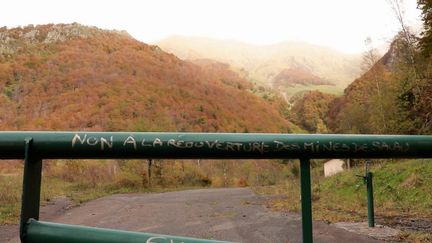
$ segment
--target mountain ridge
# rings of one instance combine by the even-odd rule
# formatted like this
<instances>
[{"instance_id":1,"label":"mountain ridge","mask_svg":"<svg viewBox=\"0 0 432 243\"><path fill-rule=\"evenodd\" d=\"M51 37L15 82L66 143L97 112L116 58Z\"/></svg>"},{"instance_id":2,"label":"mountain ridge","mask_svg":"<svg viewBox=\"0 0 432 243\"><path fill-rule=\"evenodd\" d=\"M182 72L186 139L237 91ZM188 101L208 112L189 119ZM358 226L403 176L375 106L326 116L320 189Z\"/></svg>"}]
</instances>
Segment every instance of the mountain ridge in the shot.
<instances>
[{"instance_id":1,"label":"mountain ridge","mask_svg":"<svg viewBox=\"0 0 432 243\"><path fill-rule=\"evenodd\" d=\"M86 26L76 23L70 24L60 24L30 25L22 27L9 28L5 27L0 28L0 54L10 54L15 52L19 48L21 48L26 45L45 43L46 44L64 41L75 38L85 38L96 37L104 35L117 35L133 39L133 37L124 30L119 31L117 30L103 30L94 26Z\"/></svg>"},{"instance_id":2,"label":"mountain ridge","mask_svg":"<svg viewBox=\"0 0 432 243\"><path fill-rule=\"evenodd\" d=\"M284 42L268 45L264 45L246 44L239 41L210 39L212 38L174 36L159 41L156 44L166 51L174 54L183 59L198 59L205 58L212 59L230 64L235 69L245 70L247 74L246 78L258 84L263 85L272 86L272 81L282 70L290 68L300 68L308 71L312 74L336 84L336 88L341 91L356 77L360 74L360 57L357 55L344 54L327 47L322 47L312 44L297 42Z\"/></svg>"},{"instance_id":3,"label":"mountain ridge","mask_svg":"<svg viewBox=\"0 0 432 243\"><path fill-rule=\"evenodd\" d=\"M265 101L247 90L248 82L224 66L203 66L181 60L175 56L162 51L159 47L145 44L136 40L125 34L74 24L64 25L46 25L0 30L2 36L17 36L11 40L0 42L0 48L8 51L0 53L0 128L4 130L43 130L170 131L243 132L247 131L270 132L292 131L295 127L282 116L280 110L284 110L282 100ZM68 38L59 38L55 41L44 42L48 34L36 41L23 40L25 33L48 33L62 29L68 29L81 28L78 32L73 32ZM87 31L89 35L81 35Z\"/></svg>"}]
</instances>

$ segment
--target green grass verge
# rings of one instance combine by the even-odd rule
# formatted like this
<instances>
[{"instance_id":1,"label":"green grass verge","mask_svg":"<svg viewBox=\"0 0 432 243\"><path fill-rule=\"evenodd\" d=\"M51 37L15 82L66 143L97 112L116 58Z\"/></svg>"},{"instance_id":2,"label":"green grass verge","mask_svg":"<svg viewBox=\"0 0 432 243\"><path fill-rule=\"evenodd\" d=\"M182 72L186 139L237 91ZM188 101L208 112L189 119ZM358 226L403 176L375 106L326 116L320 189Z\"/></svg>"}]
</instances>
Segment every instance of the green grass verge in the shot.
<instances>
[{"instance_id":1,"label":"green grass verge","mask_svg":"<svg viewBox=\"0 0 432 243\"><path fill-rule=\"evenodd\" d=\"M391 161L374 166L370 169L374 174L374 196L376 223L393 226L395 220L406 219L419 219L432 223L432 160L428 159L421 160ZM357 168L326 178L316 175L317 170L312 172L312 184L313 218L317 220L323 220L330 223L345 221L367 221L366 187L361 178L355 176L364 174L364 168ZM282 199L273 200L270 204L274 209L299 212L300 206L299 179L291 177L284 184L270 187L256 188L257 193L281 195ZM401 237L415 241L432 241L432 232L419 230L419 231L404 231Z\"/></svg>"},{"instance_id":2,"label":"green grass verge","mask_svg":"<svg viewBox=\"0 0 432 243\"><path fill-rule=\"evenodd\" d=\"M292 87L289 87L283 90L285 93L287 97L291 97L301 92L310 91L314 90L319 91L323 93L333 94L337 96L339 96L343 94L343 92L344 88L339 87L330 85L296 85Z\"/></svg>"}]
</instances>

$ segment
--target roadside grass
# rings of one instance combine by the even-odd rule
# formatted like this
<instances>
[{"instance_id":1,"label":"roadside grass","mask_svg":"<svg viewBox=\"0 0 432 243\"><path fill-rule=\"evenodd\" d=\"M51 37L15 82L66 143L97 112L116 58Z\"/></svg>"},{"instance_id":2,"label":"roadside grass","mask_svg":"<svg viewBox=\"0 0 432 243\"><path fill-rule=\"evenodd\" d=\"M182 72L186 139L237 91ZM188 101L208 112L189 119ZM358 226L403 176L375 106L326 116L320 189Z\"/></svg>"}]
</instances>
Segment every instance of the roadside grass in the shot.
<instances>
[{"instance_id":1,"label":"roadside grass","mask_svg":"<svg viewBox=\"0 0 432 243\"><path fill-rule=\"evenodd\" d=\"M228 187L232 186L241 187L252 185L270 185L278 183L283 177L280 172L283 165L276 163L272 164L265 161L252 161L246 160L241 162L228 160L220 161L180 161L172 160L162 161L154 160L150 174L147 160L46 160L43 165L41 195L41 206L57 197L67 197L71 202L72 206L111 194L141 192L139 193L161 192L211 187ZM0 225L11 224L17 224L19 220L22 188L22 161L0 164Z\"/></svg>"},{"instance_id":2,"label":"roadside grass","mask_svg":"<svg viewBox=\"0 0 432 243\"><path fill-rule=\"evenodd\" d=\"M410 219L406 222L414 222L419 221L430 222L428 228L420 227L416 230L407 230L401 227L403 231L398 238L412 242L432 242L432 159L419 159L419 160L389 161L372 166L371 170L373 174L374 198L376 223L391 226L398 228L400 219ZM364 175L364 167L357 168L326 178L322 176L322 169L316 168L312 169L312 188L313 216L314 220L322 220L329 223L342 222L352 222L367 221L367 208L366 187L361 178L355 175ZM281 196L269 203L274 210L280 210L296 212L300 212L300 191L299 178L291 176L283 183L275 186L254 188L257 193L277 195Z\"/></svg>"},{"instance_id":3,"label":"roadside grass","mask_svg":"<svg viewBox=\"0 0 432 243\"><path fill-rule=\"evenodd\" d=\"M43 205L57 197L69 197L75 205L76 204L86 201L108 194L107 190L100 190L105 186L99 185L101 186L92 187L81 185L77 183L69 182L56 178L43 177L42 181L41 196L41 205ZM0 175L0 225L9 224L17 224L19 221L20 208L22 188L22 174L18 174L7 176Z\"/></svg>"},{"instance_id":4,"label":"roadside grass","mask_svg":"<svg viewBox=\"0 0 432 243\"><path fill-rule=\"evenodd\" d=\"M119 187L118 185L107 182L97 184L85 183L69 182L62 179L49 177L42 177L41 200L41 204L42 206L57 197L66 197L70 199L73 204L70 206L75 206L85 202L109 195L121 193L140 193L163 192L203 188L203 186L187 186L169 187L155 186L150 188L126 186ZM18 174L11 176L4 176L0 175L0 225L19 224L20 207L22 188L22 175Z\"/></svg>"},{"instance_id":5,"label":"roadside grass","mask_svg":"<svg viewBox=\"0 0 432 243\"><path fill-rule=\"evenodd\" d=\"M18 180L22 178L17 175L9 175L5 176L0 176L0 221L4 224L9 224L15 221L16 215L19 215L18 203L21 197L21 182Z\"/></svg>"}]
</instances>

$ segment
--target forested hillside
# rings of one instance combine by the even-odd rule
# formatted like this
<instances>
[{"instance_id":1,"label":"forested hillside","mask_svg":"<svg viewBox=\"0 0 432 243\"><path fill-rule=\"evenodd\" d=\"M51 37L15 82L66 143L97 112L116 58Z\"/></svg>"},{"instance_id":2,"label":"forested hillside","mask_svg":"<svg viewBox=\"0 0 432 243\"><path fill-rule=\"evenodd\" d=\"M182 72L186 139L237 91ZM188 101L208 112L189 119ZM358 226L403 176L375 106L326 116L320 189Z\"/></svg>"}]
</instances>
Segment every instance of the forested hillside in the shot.
<instances>
[{"instance_id":1,"label":"forested hillside","mask_svg":"<svg viewBox=\"0 0 432 243\"><path fill-rule=\"evenodd\" d=\"M431 53L432 47L431 20L431 5L425 1L419 1L419 8L423 10L424 32L419 36L413 35L405 25L400 32L394 39L385 55L379 56L376 49L371 48L363 54L362 67L364 74L357 78L344 90L344 94L331 100L323 94L313 102L309 102L308 110L322 110L324 105L327 112L322 119L329 133L393 134L432 134L432 58ZM319 115L313 116L295 115L295 108L304 108L307 100L311 101L310 94L294 101L294 105L291 111L293 121L312 132L317 130L306 123L312 124L313 119L317 119Z\"/></svg>"},{"instance_id":2,"label":"forested hillside","mask_svg":"<svg viewBox=\"0 0 432 243\"><path fill-rule=\"evenodd\" d=\"M288 107L285 101L276 95L259 97L252 92L252 84L234 72L225 64L207 60L199 60L194 62L184 61L171 54L167 54L158 47L139 42L124 32L103 30L76 24L29 26L22 28L0 29L0 130L51 130L134 131L185 131L208 132L292 132L297 129L286 117ZM186 161L167 160L59 161L44 161L44 181L42 191L42 202L60 196L65 196L78 203L112 193L210 186L219 187L275 184L282 177L280 164L263 161ZM0 164L0 224L18 223L22 175L22 161L7 161Z\"/></svg>"},{"instance_id":3,"label":"forested hillside","mask_svg":"<svg viewBox=\"0 0 432 243\"><path fill-rule=\"evenodd\" d=\"M329 133L331 132L326 124L327 115L329 111L329 107L331 103L336 97L333 95L324 93L317 91L310 91L303 94L299 99L295 101L293 106L290 112L291 116L290 117L293 122L298 125L302 128L311 133Z\"/></svg>"},{"instance_id":4,"label":"forested hillside","mask_svg":"<svg viewBox=\"0 0 432 243\"><path fill-rule=\"evenodd\" d=\"M331 130L340 133L365 133L388 134L427 134L432 133L432 96L431 67L432 61L427 50L420 48L425 38L418 38L408 33L401 32L395 39L387 53L371 66L369 70L345 89L343 96L334 100L330 106L327 123ZM374 60L372 56L366 54L365 59Z\"/></svg>"},{"instance_id":5,"label":"forested hillside","mask_svg":"<svg viewBox=\"0 0 432 243\"><path fill-rule=\"evenodd\" d=\"M48 25L9 29L4 28L0 29L0 130L75 130L170 131L281 132L292 132L294 126L280 114L286 107L279 97L267 102L248 91L251 84L230 70L225 64L193 63L181 60L171 54L167 54L156 46L147 45L134 39L124 32L102 30L77 24L69 25Z\"/></svg>"}]
</instances>

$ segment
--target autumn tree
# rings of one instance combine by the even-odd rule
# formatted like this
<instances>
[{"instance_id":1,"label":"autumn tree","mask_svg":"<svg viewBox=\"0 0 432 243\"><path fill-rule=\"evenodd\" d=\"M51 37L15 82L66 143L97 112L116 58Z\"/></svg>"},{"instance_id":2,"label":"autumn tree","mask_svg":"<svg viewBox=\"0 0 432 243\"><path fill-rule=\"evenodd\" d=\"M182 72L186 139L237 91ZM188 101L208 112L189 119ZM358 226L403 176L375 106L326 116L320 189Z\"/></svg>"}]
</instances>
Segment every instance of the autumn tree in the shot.
<instances>
[{"instance_id":1,"label":"autumn tree","mask_svg":"<svg viewBox=\"0 0 432 243\"><path fill-rule=\"evenodd\" d=\"M420 52L419 58L422 62L422 74L421 79L422 89L422 98L419 104L421 112L420 111L421 121L420 131L423 133L432 133L432 68L432 59L431 55L432 49L432 2L428 0L418 0L418 8L422 11L423 31L419 40Z\"/></svg>"},{"instance_id":2,"label":"autumn tree","mask_svg":"<svg viewBox=\"0 0 432 243\"><path fill-rule=\"evenodd\" d=\"M377 49L373 47L372 39L369 37L365 40L365 44L367 49L363 55L362 70L367 73L370 69L372 81L375 85L376 89L376 94L372 94L371 100L375 100L375 104L378 108L378 112L374 112L371 116L372 123L377 127L378 133L387 133L387 125L386 118L383 105L383 86L380 74L382 66L376 65L380 59Z\"/></svg>"},{"instance_id":3,"label":"autumn tree","mask_svg":"<svg viewBox=\"0 0 432 243\"><path fill-rule=\"evenodd\" d=\"M291 110L291 118L293 122L308 131L312 133L328 133L329 131L326 124L326 116L328 112L329 108L329 104L335 97L334 95L328 94L323 93L318 91L311 91L304 94L302 98L298 99L294 104Z\"/></svg>"},{"instance_id":4,"label":"autumn tree","mask_svg":"<svg viewBox=\"0 0 432 243\"><path fill-rule=\"evenodd\" d=\"M418 5L418 8L421 10L422 14L423 27L423 31L421 34L420 45L422 52L423 56L429 57L432 51L432 1L428 0L419 0L417 1Z\"/></svg>"}]
</instances>

